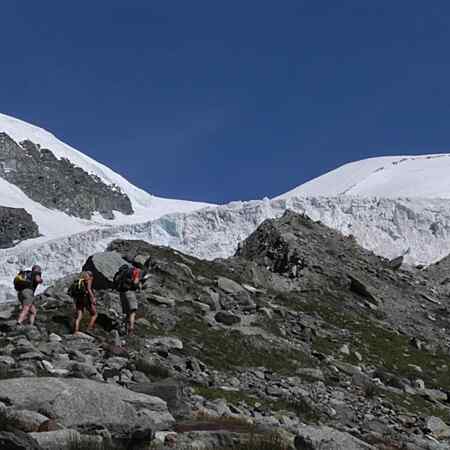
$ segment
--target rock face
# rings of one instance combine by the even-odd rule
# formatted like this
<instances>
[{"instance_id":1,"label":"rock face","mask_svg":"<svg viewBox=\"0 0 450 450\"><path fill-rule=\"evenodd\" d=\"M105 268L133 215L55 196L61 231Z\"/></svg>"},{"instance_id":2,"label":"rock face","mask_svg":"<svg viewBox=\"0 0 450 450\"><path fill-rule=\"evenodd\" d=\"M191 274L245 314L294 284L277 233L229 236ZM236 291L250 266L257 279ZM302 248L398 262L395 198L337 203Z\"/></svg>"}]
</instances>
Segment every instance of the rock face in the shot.
<instances>
[{"instance_id":1,"label":"rock face","mask_svg":"<svg viewBox=\"0 0 450 450\"><path fill-rule=\"evenodd\" d=\"M39 229L37 225L33 220L32 216L23 209L0 206L0 248L8 248L24 240L37 237L39 236Z\"/></svg>"},{"instance_id":2,"label":"rock face","mask_svg":"<svg viewBox=\"0 0 450 450\"><path fill-rule=\"evenodd\" d=\"M44 377L42 378L23 378L3 380L0 384L0 398L17 407L33 411L44 410L50 415L65 426L71 428L85 427L91 425L102 426L112 431L118 428L130 430L138 426L155 426L151 419L152 415L158 417L158 427L165 429L170 427L175 421L168 411L166 403L161 399L144 394L136 393L116 386L85 379L57 379Z\"/></svg>"},{"instance_id":3,"label":"rock face","mask_svg":"<svg viewBox=\"0 0 450 450\"><path fill-rule=\"evenodd\" d=\"M104 218L113 219L113 211L119 211L125 214L132 214L133 210L130 199L115 186L108 186L97 177L89 174L82 169L73 165L69 160L57 159L49 149L43 149L28 140L19 145L5 133L0 133L0 176L9 182L19 187L31 199L51 209L56 209L80 218L91 219L93 212L99 212Z\"/></svg>"}]
</instances>

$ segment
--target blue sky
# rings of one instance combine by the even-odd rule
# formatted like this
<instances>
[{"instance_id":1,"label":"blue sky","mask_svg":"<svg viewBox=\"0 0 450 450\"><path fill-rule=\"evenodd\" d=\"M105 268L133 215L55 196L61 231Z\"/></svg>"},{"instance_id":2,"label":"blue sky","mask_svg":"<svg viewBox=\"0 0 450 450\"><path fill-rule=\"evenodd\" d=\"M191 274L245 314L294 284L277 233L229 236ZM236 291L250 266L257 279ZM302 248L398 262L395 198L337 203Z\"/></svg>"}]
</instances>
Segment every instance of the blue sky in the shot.
<instances>
[{"instance_id":1,"label":"blue sky","mask_svg":"<svg viewBox=\"0 0 450 450\"><path fill-rule=\"evenodd\" d=\"M65 141L125 175L131 181L156 195L221 203L232 200L272 197L346 162L378 155L450 152L450 2L409 0L384 1L333 0L239 0L218 1L204 0L117 0L68 2L3 0L0 33L0 111L47 128Z\"/></svg>"}]
</instances>

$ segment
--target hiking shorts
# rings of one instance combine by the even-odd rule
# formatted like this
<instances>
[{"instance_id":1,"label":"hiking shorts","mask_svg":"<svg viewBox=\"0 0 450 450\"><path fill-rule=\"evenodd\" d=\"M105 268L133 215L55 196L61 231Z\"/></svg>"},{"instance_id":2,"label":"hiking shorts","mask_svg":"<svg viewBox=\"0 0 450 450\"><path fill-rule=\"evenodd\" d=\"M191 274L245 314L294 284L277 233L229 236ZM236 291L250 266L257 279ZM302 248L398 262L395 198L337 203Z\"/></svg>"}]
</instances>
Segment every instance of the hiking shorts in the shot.
<instances>
[{"instance_id":1,"label":"hiking shorts","mask_svg":"<svg viewBox=\"0 0 450 450\"><path fill-rule=\"evenodd\" d=\"M20 303L22 306L29 305L33 305L35 300L34 293L32 289L27 288L18 292L18 299Z\"/></svg>"},{"instance_id":2,"label":"hiking shorts","mask_svg":"<svg viewBox=\"0 0 450 450\"><path fill-rule=\"evenodd\" d=\"M75 306L78 313L78 311L84 312L86 309L91 315L95 315L97 313L95 304L93 304L88 296L78 298L75 302Z\"/></svg>"},{"instance_id":3,"label":"hiking shorts","mask_svg":"<svg viewBox=\"0 0 450 450\"><path fill-rule=\"evenodd\" d=\"M125 291L120 293L120 298L123 314L127 315L132 312L136 311L138 307L136 293L133 291Z\"/></svg>"}]
</instances>

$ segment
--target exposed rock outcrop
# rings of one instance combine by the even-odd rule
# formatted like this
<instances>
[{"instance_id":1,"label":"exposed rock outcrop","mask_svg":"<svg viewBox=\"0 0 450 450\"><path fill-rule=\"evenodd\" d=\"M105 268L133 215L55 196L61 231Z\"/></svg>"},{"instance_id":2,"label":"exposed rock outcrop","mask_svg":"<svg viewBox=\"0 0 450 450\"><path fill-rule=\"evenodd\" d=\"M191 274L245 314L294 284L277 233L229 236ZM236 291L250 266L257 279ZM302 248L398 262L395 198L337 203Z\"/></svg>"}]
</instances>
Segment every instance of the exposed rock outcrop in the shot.
<instances>
[{"instance_id":1,"label":"exposed rock outcrop","mask_svg":"<svg viewBox=\"0 0 450 450\"><path fill-rule=\"evenodd\" d=\"M7 248L15 245L24 240L39 237L39 229L37 225L33 220L32 216L24 209L6 207L4 206L0 206L0 248Z\"/></svg>"},{"instance_id":2,"label":"exposed rock outcrop","mask_svg":"<svg viewBox=\"0 0 450 450\"><path fill-rule=\"evenodd\" d=\"M125 214L132 214L133 210L130 199L116 186L108 186L99 178L72 164L69 160L56 158L50 149L41 148L30 141L24 141L20 145L4 133L0 133L0 177L17 186L31 199L51 209L55 209L80 218L90 219L95 212L99 212L103 217L110 219L114 218L113 211L119 211Z\"/></svg>"}]
</instances>

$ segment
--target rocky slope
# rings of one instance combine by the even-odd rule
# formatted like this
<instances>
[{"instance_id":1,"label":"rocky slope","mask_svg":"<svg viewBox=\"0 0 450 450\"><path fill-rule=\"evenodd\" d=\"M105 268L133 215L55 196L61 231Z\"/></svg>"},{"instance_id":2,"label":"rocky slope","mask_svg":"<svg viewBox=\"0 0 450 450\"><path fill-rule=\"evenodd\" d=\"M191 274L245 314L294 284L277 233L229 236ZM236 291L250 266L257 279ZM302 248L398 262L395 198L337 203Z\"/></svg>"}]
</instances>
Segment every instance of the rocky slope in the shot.
<instances>
[{"instance_id":1,"label":"rocky slope","mask_svg":"<svg viewBox=\"0 0 450 450\"><path fill-rule=\"evenodd\" d=\"M266 221L244 241L233 258L208 261L142 241L114 240L106 251L88 260L101 283L97 285L99 316L96 333L76 338L71 336L72 304L65 291L73 276L61 279L40 296L37 328L15 329L11 307L4 308L0 315L1 346L0 369L4 381L0 381L2 439L8 438L8 431L34 442L35 448L71 448L68 442L78 439L87 442L112 442L116 448L145 448L156 431L155 448L201 449L346 450L359 449L416 450L450 448L448 369L450 365L448 333L450 316L445 305L447 294L427 271L406 268L361 248L356 241L302 215L287 212L281 219ZM118 294L110 289L112 276L123 259L149 272L140 293L136 337L124 339Z\"/></svg>"},{"instance_id":2,"label":"rocky slope","mask_svg":"<svg viewBox=\"0 0 450 450\"><path fill-rule=\"evenodd\" d=\"M31 215L27 213L24 209L3 207L0 206L0 248L9 248L25 240L38 237L39 235L39 229L37 225L33 220Z\"/></svg>"}]
</instances>

